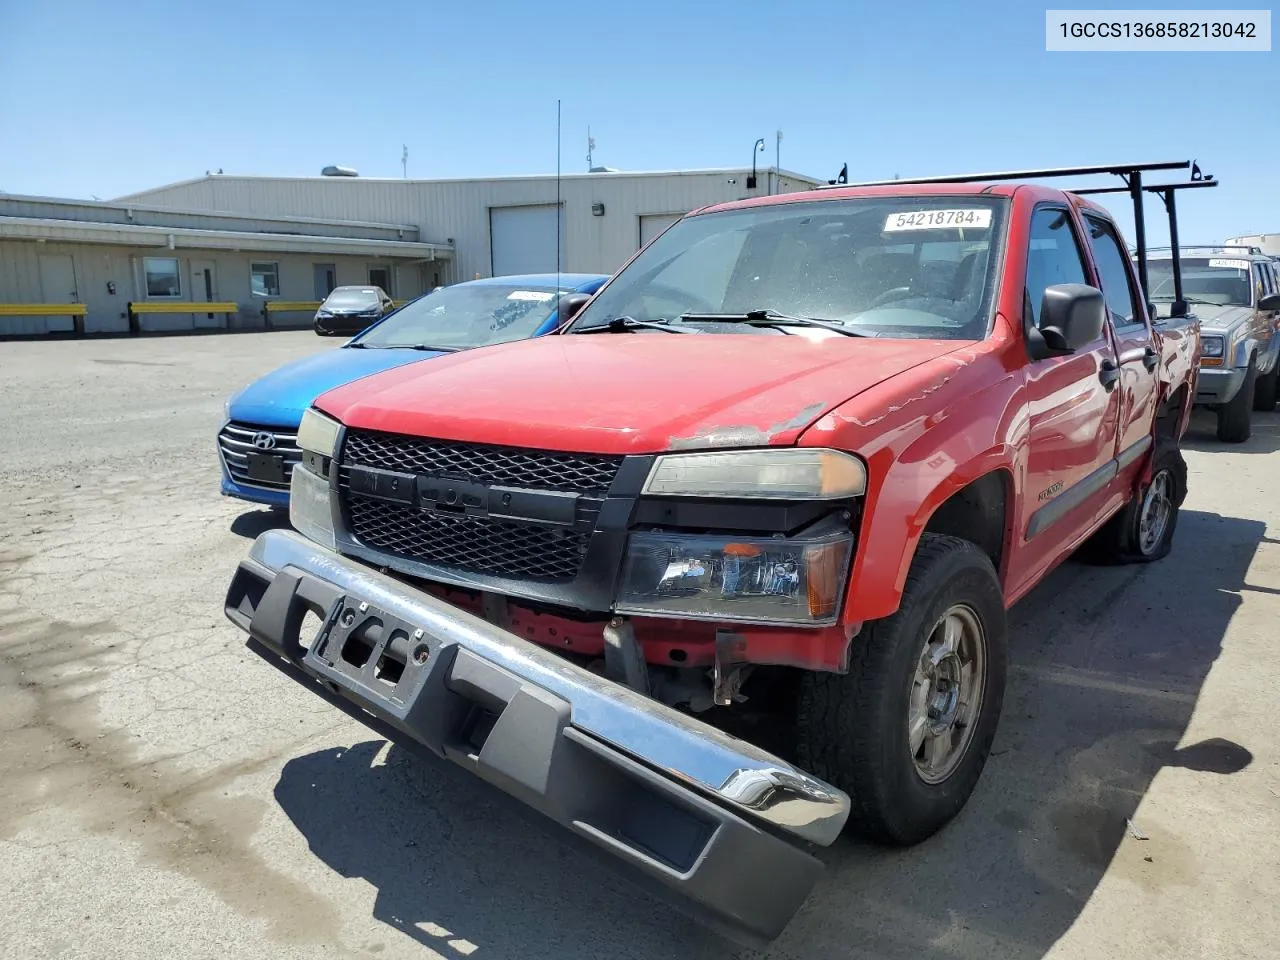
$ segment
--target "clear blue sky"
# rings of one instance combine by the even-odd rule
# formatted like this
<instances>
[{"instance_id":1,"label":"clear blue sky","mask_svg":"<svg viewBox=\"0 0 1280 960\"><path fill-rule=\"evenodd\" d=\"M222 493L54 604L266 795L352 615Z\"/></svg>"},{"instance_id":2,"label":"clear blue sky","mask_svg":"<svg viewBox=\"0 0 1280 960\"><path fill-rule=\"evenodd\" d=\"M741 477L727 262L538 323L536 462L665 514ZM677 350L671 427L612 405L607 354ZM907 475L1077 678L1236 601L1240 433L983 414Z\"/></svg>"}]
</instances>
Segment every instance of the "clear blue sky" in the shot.
<instances>
[{"instance_id":1,"label":"clear blue sky","mask_svg":"<svg viewBox=\"0 0 1280 960\"><path fill-rule=\"evenodd\" d=\"M773 163L775 129L783 129L782 167L830 178L846 160L853 179L1134 160L1195 158L1224 185L1184 197L1183 239L1217 240L1232 234L1280 230L1280 53L1085 54L1044 52L1044 4L1022 2L798 4L741 0L406 2L116 0L0 0L0 191L104 199L223 168L228 174L315 175L325 163L349 164L367 176L400 176L401 144L408 144L411 178L554 172L556 98L563 101L563 169L584 171L588 123L597 141L596 162L628 170L747 165L755 138L767 138L762 164Z\"/></svg>"}]
</instances>

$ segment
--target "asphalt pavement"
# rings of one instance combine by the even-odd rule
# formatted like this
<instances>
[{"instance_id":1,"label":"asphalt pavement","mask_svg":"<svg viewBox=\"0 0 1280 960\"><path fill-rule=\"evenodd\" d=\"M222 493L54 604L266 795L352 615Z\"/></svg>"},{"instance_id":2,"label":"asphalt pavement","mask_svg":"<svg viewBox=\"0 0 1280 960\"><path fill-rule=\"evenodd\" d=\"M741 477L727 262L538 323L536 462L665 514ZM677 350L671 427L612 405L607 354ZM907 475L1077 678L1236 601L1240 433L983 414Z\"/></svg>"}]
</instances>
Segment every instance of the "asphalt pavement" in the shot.
<instances>
[{"instance_id":1,"label":"asphalt pavement","mask_svg":"<svg viewBox=\"0 0 1280 960\"><path fill-rule=\"evenodd\" d=\"M1274 638L1280 614L1280 414L1259 415L1253 440L1241 447L1218 444L1208 415L1198 413L1186 444L1191 486L1171 556L1155 565L1104 569L1068 562L1012 611L1010 690L993 756L965 813L931 841L905 852L843 842L825 853L827 875L780 939L765 953L736 946L637 890L620 875L571 849L537 817L516 815L465 773L389 745L261 663L221 613L226 583L254 535L279 521L266 511L219 496L215 439L227 393L289 359L338 345L300 331L126 340L0 343L0 802L0 958L492 958L573 960L911 958L915 960L1273 958L1279 941L1280 757L1275 729L1278 688Z\"/></svg>"}]
</instances>

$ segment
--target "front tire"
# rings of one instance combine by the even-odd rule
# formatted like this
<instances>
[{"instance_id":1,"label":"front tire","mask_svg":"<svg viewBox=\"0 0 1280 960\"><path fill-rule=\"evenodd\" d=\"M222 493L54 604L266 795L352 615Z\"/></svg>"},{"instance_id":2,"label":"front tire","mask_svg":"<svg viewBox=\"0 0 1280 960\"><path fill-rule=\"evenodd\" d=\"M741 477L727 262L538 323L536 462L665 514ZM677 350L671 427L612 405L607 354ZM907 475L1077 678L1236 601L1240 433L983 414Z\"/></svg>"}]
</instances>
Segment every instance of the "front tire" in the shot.
<instances>
[{"instance_id":1,"label":"front tire","mask_svg":"<svg viewBox=\"0 0 1280 960\"><path fill-rule=\"evenodd\" d=\"M1006 678L1006 616L1000 583L990 560L974 543L955 537L927 534L921 538L897 613L868 625L854 640L848 674L810 673L803 675L798 707L798 753L802 767L849 792L852 802L848 830L878 841L898 845L913 845L933 835L960 812L975 788L989 754L1001 710Z\"/></svg>"},{"instance_id":2,"label":"front tire","mask_svg":"<svg viewBox=\"0 0 1280 960\"><path fill-rule=\"evenodd\" d=\"M1257 375L1255 363L1251 358L1243 381L1236 395L1218 410L1217 433L1218 441L1232 443L1242 443L1251 438L1251 417L1254 400Z\"/></svg>"}]
</instances>

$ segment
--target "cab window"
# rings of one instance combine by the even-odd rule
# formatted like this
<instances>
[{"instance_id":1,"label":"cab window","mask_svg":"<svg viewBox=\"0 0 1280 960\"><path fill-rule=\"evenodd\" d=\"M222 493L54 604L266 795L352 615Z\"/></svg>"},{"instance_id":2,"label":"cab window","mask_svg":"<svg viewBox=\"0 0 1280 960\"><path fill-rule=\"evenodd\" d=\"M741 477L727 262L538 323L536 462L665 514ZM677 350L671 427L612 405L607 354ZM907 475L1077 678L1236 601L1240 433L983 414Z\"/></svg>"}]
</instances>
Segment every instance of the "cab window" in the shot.
<instances>
[{"instance_id":1,"label":"cab window","mask_svg":"<svg viewBox=\"0 0 1280 960\"><path fill-rule=\"evenodd\" d=\"M1025 293L1034 324L1039 325L1044 290L1050 286L1069 283L1087 284L1084 261L1068 212L1060 208L1039 208L1032 215L1027 263Z\"/></svg>"}]
</instances>

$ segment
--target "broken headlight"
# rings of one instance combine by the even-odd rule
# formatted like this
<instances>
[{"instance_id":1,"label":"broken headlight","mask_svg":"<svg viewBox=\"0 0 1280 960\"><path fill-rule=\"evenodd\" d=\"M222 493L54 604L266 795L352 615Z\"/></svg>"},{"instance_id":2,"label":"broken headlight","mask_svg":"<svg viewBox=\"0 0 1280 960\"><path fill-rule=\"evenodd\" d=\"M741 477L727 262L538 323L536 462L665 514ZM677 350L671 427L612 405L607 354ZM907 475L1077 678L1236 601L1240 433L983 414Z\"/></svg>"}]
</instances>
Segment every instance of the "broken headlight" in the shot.
<instances>
[{"instance_id":1,"label":"broken headlight","mask_svg":"<svg viewBox=\"0 0 1280 960\"><path fill-rule=\"evenodd\" d=\"M825 625L836 621L852 549L852 536L847 530L809 538L743 537L651 532L631 534L615 609L619 612L645 615Z\"/></svg>"}]
</instances>

